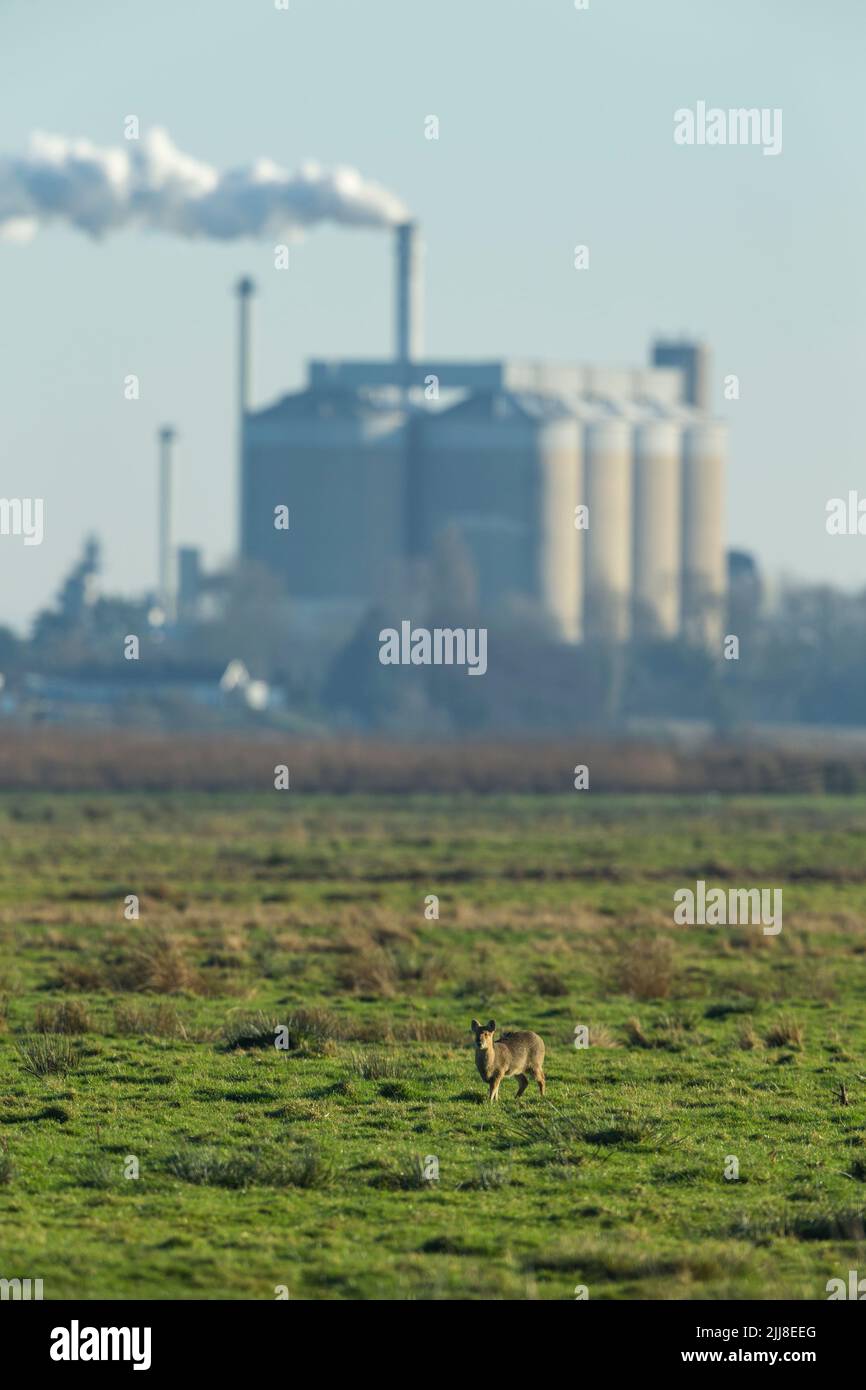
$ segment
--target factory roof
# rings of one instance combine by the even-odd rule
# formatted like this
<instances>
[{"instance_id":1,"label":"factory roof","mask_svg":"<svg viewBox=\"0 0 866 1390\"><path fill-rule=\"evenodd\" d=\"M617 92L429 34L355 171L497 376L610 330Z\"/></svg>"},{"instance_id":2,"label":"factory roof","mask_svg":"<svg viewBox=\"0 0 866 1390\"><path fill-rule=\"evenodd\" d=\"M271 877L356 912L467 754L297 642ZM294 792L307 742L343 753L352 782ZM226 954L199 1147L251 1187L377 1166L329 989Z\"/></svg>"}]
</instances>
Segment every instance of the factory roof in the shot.
<instances>
[{"instance_id":1,"label":"factory roof","mask_svg":"<svg viewBox=\"0 0 866 1390\"><path fill-rule=\"evenodd\" d=\"M371 410L394 411L397 402L392 398L388 399L378 392L361 388L348 388L337 386L318 386L285 395L269 406L250 412L255 421L270 425L290 420L358 420L369 414Z\"/></svg>"},{"instance_id":2,"label":"factory roof","mask_svg":"<svg viewBox=\"0 0 866 1390\"><path fill-rule=\"evenodd\" d=\"M424 387L434 378L440 390L506 390L558 395L602 393L625 399L647 394L668 404L676 404L682 399L682 373L675 367L611 368L519 359L470 361L426 358L408 363L392 360L373 361L313 360L308 363L308 378L311 386L329 388L339 385L348 388L367 386Z\"/></svg>"},{"instance_id":3,"label":"factory roof","mask_svg":"<svg viewBox=\"0 0 866 1390\"><path fill-rule=\"evenodd\" d=\"M500 422L508 419L534 423L569 418L574 414L564 400L558 396L535 392L486 389L472 392L440 415L440 419L458 422Z\"/></svg>"}]
</instances>

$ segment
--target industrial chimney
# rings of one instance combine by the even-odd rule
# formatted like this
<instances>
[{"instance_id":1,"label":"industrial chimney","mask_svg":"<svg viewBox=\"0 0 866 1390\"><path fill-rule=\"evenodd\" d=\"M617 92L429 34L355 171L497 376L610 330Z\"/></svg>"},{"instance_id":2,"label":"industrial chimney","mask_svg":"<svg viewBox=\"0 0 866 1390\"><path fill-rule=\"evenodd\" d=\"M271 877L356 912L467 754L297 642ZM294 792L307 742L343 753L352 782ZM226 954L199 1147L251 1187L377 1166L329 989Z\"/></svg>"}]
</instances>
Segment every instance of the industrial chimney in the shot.
<instances>
[{"instance_id":1,"label":"industrial chimney","mask_svg":"<svg viewBox=\"0 0 866 1390\"><path fill-rule=\"evenodd\" d=\"M408 379L408 368L410 363L419 359L422 350L423 314L422 243L417 223L410 221L396 226L395 264L396 268L396 360L404 370L404 381Z\"/></svg>"},{"instance_id":2,"label":"industrial chimney","mask_svg":"<svg viewBox=\"0 0 866 1390\"><path fill-rule=\"evenodd\" d=\"M246 417L249 407L250 365L250 314L249 301L255 291L255 283L248 277L244 277L235 285L238 298L238 378L237 469L238 473L237 492L237 513L239 524L238 557L243 554L247 523L245 499L246 492L245 475L245 431Z\"/></svg>"},{"instance_id":3,"label":"industrial chimney","mask_svg":"<svg viewBox=\"0 0 866 1390\"><path fill-rule=\"evenodd\" d=\"M174 617L174 588L171 558L172 458L172 446L177 433L172 426L163 426L158 432L159 449L158 546L158 595L160 605L167 621Z\"/></svg>"},{"instance_id":4,"label":"industrial chimney","mask_svg":"<svg viewBox=\"0 0 866 1390\"><path fill-rule=\"evenodd\" d=\"M681 338L677 340L656 340L653 345L652 358L653 365L659 367L675 367L681 371L683 380L683 402L704 411L711 409L710 355L706 346L702 343Z\"/></svg>"}]
</instances>

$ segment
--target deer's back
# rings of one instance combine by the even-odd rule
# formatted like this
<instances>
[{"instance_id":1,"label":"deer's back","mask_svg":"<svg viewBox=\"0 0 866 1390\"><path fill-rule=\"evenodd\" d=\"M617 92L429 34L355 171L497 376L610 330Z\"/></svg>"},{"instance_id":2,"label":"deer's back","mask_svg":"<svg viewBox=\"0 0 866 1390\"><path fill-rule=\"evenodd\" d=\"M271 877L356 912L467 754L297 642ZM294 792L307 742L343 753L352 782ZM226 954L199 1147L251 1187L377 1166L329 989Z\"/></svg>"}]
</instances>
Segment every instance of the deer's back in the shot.
<instances>
[{"instance_id":1,"label":"deer's back","mask_svg":"<svg viewBox=\"0 0 866 1390\"><path fill-rule=\"evenodd\" d=\"M544 1043L539 1035L531 1031L520 1031L506 1034L494 1042L494 1052L497 1063L507 1063L507 1074L519 1074L530 1068L541 1067L544 1057Z\"/></svg>"}]
</instances>

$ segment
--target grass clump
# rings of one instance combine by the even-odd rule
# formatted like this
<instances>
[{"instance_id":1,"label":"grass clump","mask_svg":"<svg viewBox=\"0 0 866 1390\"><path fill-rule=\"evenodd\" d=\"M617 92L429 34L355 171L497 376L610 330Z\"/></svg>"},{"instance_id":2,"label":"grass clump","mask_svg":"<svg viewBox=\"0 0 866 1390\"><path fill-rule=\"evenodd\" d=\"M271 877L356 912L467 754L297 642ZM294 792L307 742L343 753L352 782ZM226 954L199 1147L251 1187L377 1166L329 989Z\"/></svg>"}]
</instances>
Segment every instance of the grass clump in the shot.
<instances>
[{"instance_id":1,"label":"grass clump","mask_svg":"<svg viewBox=\"0 0 866 1390\"><path fill-rule=\"evenodd\" d=\"M188 1034L175 1005L168 1000L161 1000L148 1004L129 1000L120 1002L115 1008L114 1023L114 1031L121 1036L149 1037L159 1037L179 1039L186 1039Z\"/></svg>"},{"instance_id":2,"label":"grass clump","mask_svg":"<svg viewBox=\"0 0 866 1390\"><path fill-rule=\"evenodd\" d=\"M233 1016L227 1024L224 1033L224 1047L229 1050L276 1047L278 1040L285 1043L285 1050L321 1054L341 1035L339 1020L326 1009L297 1009L287 1017L279 1018L274 1014L260 1011Z\"/></svg>"},{"instance_id":3,"label":"grass clump","mask_svg":"<svg viewBox=\"0 0 866 1390\"><path fill-rule=\"evenodd\" d=\"M163 994L200 993L203 987L200 975L189 962L179 941L167 931L157 930L151 932L122 954L110 965L108 973L111 986L119 991Z\"/></svg>"},{"instance_id":4,"label":"grass clump","mask_svg":"<svg viewBox=\"0 0 866 1390\"><path fill-rule=\"evenodd\" d=\"M467 1190L492 1191L499 1190L510 1185L511 1181L511 1170L509 1166L493 1162L486 1162L479 1164L473 1177L460 1184L461 1188Z\"/></svg>"},{"instance_id":5,"label":"grass clump","mask_svg":"<svg viewBox=\"0 0 866 1390\"><path fill-rule=\"evenodd\" d=\"M438 1174L429 1161L430 1157L414 1153L394 1160L374 1177L372 1186L397 1191L422 1190L436 1188L438 1184Z\"/></svg>"},{"instance_id":6,"label":"grass clump","mask_svg":"<svg viewBox=\"0 0 866 1390\"><path fill-rule=\"evenodd\" d=\"M329 1185L334 1175L334 1166L329 1157L315 1144L307 1144L290 1154L256 1151L225 1153L211 1149L189 1149L177 1152L168 1160L167 1171L182 1181L196 1185L243 1190L254 1186L319 1188Z\"/></svg>"},{"instance_id":7,"label":"grass clump","mask_svg":"<svg viewBox=\"0 0 866 1390\"><path fill-rule=\"evenodd\" d=\"M351 1062L352 1072L363 1080L391 1080L405 1077L409 1073L404 1059L382 1051L365 1053L352 1054Z\"/></svg>"},{"instance_id":8,"label":"grass clump","mask_svg":"<svg viewBox=\"0 0 866 1390\"><path fill-rule=\"evenodd\" d=\"M77 1049L70 1041L66 1034L53 1034L49 1033L23 1039L18 1045L18 1051L25 1070L39 1078L55 1075L65 1075L78 1064L79 1056Z\"/></svg>"},{"instance_id":9,"label":"grass clump","mask_svg":"<svg viewBox=\"0 0 866 1390\"><path fill-rule=\"evenodd\" d=\"M6 1141L0 1141L0 1186L8 1186L12 1183L16 1173L15 1165L8 1151L8 1146Z\"/></svg>"},{"instance_id":10,"label":"grass clump","mask_svg":"<svg viewBox=\"0 0 866 1390\"><path fill-rule=\"evenodd\" d=\"M801 1023L792 1017L783 1015L769 1029L765 1036L765 1042L768 1047L776 1048L783 1047L798 1049L802 1048L805 1036L805 1031Z\"/></svg>"},{"instance_id":11,"label":"grass clump","mask_svg":"<svg viewBox=\"0 0 866 1390\"><path fill-rule=\"evenodd\" d=\"M652 939L628 938L621 947L613 970L613 982L617 991L642 1001L665 999L671 994L675 984L674 945L668 937L657 937Z\"/></svg>"},{"instance_id":12,"label":"grass clump","mask_svg":"<svg viewBox=\"0 0 866 1390\"><path fill-rule=\"evenodd\" d=\"M69 1035L82 1034L92 1031L92 1023L86 1006L80 1001L72 999L49 1005L40 1005L37 1009L34 1024L36 1032L44 1034L64 1034Z\"/></svg>"}]
</instances>

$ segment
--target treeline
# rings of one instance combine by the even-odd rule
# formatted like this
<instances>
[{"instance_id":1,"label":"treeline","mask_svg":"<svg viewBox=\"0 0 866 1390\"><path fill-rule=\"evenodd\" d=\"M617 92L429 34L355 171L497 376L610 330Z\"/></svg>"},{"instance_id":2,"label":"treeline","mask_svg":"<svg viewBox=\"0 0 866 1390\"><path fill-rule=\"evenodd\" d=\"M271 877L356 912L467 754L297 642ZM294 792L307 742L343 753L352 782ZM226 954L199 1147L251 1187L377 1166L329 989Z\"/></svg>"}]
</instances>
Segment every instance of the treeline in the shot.
<instances>
[{"instance_id":1,"label":"treeline","mask_svg":"<svg viewBox=\"0 0 866 1390\"><path fill-rule=\"evenodd\" d=\"M22 721L77 717L76 710L43 708L28 675L62 676L83 686L105 677L125 687L118 698L92 715L114 723L167 728L188 726L193 719L237 727L258 725L380 737L512 739L565 737L577 726L615 734L639 721L694 721L729 739L763 723L866 727L866 593L846 594L827 587L787 587L768 612L755 576L732 583L722 630L711 651L676 640L622 644L594 641L576 647L554 641L543 614L516 603L494 618L460 578L458 558L452 558L424 602L402 595L366 614L354 631L325 639L294 627L292 599L276 591L273 578L249 571L225 581L218 617L185 622L170 632L148 630L146 611L103 598L75 624L54 611L41 614L27 642L0 628L0 670ZM380 663L380 629L397 625L408 609L427 625L486 629L486 673L477 679L458 666L393 666ZM269 682L279 693L279 715L238 709L201 712L181 683L202 682L214 688L229 659L241 659L254 679ZM143 632L140 663L124 660L124 633ZM153 694L158 680L176 680L178 694Z\"/></svg>"},{"instance_id":2,"label":"treeline","mask_svg":"<svg viewBox=\"0 0 866 1390\"><path fill-rule=\"evenodd\" d=\"M0 791L53 792L90 791L146 792L177 791L275 792L275 768L288 767L290 792L313 794L588 794L575 789L575 780L588 780L588 793L646 792L677 793L866 793L866 755L804 754L719 743L695 751L628 740L601 740L590 734L554 740L410 742L367 740L295 741L272 737L170 735L129 731L74 733L60 729L0 731ZM577 767L586 767L586 777L574 775Z\"/></svg>"}]
</instances>

